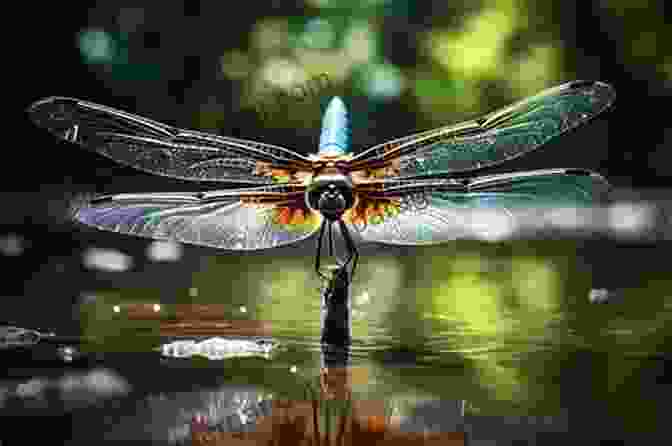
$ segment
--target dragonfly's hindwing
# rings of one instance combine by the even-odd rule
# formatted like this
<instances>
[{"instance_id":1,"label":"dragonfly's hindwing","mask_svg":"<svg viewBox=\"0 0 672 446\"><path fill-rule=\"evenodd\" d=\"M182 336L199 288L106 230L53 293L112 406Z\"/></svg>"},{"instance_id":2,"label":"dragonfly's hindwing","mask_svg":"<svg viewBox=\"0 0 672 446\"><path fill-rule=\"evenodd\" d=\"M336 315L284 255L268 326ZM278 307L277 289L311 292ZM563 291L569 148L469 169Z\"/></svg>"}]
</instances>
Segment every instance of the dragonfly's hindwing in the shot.
<instances>
[{"instance_id":1,"label":"dragonfly's hindwing","mask_svg":"<svg viewBox=\"0 0 672 446\"><path fill-rule=\"evenodd\" d=\"M320 227L321 215L304 207L303 192L289 186L279 185L235 191L218 191L199 193L120 194L73 202L72 217L81 223L105 230L162 240L167 240L203 246L236 250L255 250L287 245L309 237Z\"/></svg>"},{"instance_id":2,"label":"dragonfly's hindwing","mask_svg":"<svg viewBox=\"0 0 672 446\"><path fill-rule=\"evenodd\" d=\"M367 193L368 197L359 201L373 203L366 212L350 215L347 224L365 240L400 245L434 244L459 239L488 238L489 233L515 230L519 224L542 218L544 214L558 208L589 207L606 200L610 185L602 177L589 171L577 169L549 169L543 170L475 177L467 180L402 180L394 182L395 186L384 189L378 193Z\"/></svg>"}]
</instances>

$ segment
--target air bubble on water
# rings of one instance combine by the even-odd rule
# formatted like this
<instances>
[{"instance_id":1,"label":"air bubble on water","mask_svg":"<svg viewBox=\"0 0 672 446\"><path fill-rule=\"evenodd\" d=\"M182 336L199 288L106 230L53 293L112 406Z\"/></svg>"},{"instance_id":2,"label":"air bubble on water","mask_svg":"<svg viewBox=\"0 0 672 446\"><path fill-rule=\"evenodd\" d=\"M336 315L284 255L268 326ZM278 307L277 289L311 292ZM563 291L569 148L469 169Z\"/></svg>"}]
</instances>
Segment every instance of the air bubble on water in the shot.
<instances>
[{"instance_id":1,"label":"air bubble on water","mask_svg":"<svg viewBox=\"0 0 672 446\"><path fill-rule=\"evenodd\" d=\"M84 254L84 265L86 268L112 272L121 272L126 271L132 267L132 258L129 256L117 250L111 249L89 248Z\"/></svg>"},{"instance_id":2,"label":"air bubble on water","mask_svg":"<svg viewBox=\"0 0 672 446\"><path fill-rule=\"evenodd\" d=\"M636 234L644 232L652 223L653 219L653 210L650 206L645 204L625 203L613 204L609 209L609 222L612 230L621 233L627 233Z\"/></svg>"},{"instance_id":3,"label":"air bubble on water","mask_svg":"<svg viewBox=\"0 0 672 446\"><path fill-rule=\"evenodd\" d=\"M589 294L589 301L592 303L602 303L607 301L609 296L609 293L607 289L592 289Z\"/></svg>"},{"instance_id":4,"label":"air bubble on water","mask_svg":"<svg viewBox=\"0 0 672 446\"><path fill-rule=\"evenodd\" d=\"M57 350L62 360L66 362L71 362L74 360L74 356L77 354L77 350L74 347L70 346L65 346Z\"/></svg>"},{"instance_id":5,"label":"air bubble on water","mask_svg":"<svg viewBox=\"0 0 672 446\"><path fill-rule=\"evenodd\" d=\"M96 294L90 293L81 293L79 297L79 303L83 305L86 304L91 304L96 302L97 298L98 298Z\"/></svg>"},{"instance_id":6,"label":"air bubble on water","mask_svg":"<svg viewBox=\"0 0 672 446\"><path fill-rule=\"evenodd\" d=\"M23 239L19 236L15 234L8 234L0 239L0 253L7 256L18 256L22 254L24 250L24 243Z\"/></svg>"},{"instance_id":7,"label":"air bubble on water","mask_svg":"<svg viewBox=\"0 0 672 446\"><path fill-rule=\"evenodd\" d=\"M18 397L23 398L29 397L34 398L40 395L47 386L48 385L48 381L44 379L35 378L30 380L27 382L18 385L15 392Z\"/></svg>"},{"instance_id":8,"label":"air bubble on water","mask_svg":"<svg viewBox=\"0 0 672 446\"><path fill-rule=\"evenodd\" d=\"M151 260L157 262L167 262L176 261L180 259L182 255L182 246L178 243L170 241L154 241L147 246L147 257Z\"/></svg>"}]
</instances>

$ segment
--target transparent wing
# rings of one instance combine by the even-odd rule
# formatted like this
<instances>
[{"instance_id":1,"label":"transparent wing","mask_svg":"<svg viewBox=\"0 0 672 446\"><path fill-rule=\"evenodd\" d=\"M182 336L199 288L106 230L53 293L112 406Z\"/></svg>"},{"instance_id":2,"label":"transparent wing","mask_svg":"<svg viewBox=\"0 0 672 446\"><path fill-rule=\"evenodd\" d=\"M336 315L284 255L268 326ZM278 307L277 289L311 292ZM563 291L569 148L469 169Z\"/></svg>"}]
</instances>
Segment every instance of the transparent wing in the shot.
<instances>
[{"instance_id":1,"label":"transparent wing","mask_svg":"<svg viewBox=\"0 0 672 446\"><path fill-rule=\"evenodd\" d=\"M345 216L346 224L365 240L391 244L408 245L431 244L466 238L487 238L496 234L507 233L539 217L547 211L561 207L578 207L591 206L604 200L609 190L609 185L603 177L590 171L577 169L548 169L475 177L470 179L406 180L373 181L358 188L359 204Z\"/></svg>"},{"instance_id":2,"label":"transparent wing","mask_svg":"<svg viewBox=\"0 0 672 446\"><path fill-rule=\"evenodd\" d=\"M50 97L34 103L28 108L29 117L39 126L46 129L58 138L79 144L121 163L150 173L188 180L217 181L257 184L268 184L273 182L269 168L292 170L310 170L311 160L288 149L263 143L219 136L201 132L180 129L129 113L93 103L67 97Z\"/></svg>"},{"instance_id":3,"label":"transparent wing","mask_svg":"<svg viewBox=\"0 0 672 446\"><path fill-rule=\"evenodd\" d=\"M574 81L551 89L475 120L423 132L377 145L355 156L351 161L351 170L373 171L386 167L385 176L414 177L448 174L474 170L495 165L522 155L542 146L552 138L586 122L607 108L615 99L615 90L606 83L589 81Z\"/></svg>"},{"instance_id":4,"label":"transparent wing","mask_svg":"<svg viewBox=\"0 0 672 446\"><path fill-rule=\"evenodd\" d=\"M100 229L144 237L233 250L253 250L270 248L290 244L309 237L318 229L321 222L320 214L304 208L304 192L302 186L284 185L274 185L242 190L215 191L204 193L164 193L122 194L98 197L91 200L80 200L72 204L72 216L76 221Z\"/></svg>"}]
</instances>

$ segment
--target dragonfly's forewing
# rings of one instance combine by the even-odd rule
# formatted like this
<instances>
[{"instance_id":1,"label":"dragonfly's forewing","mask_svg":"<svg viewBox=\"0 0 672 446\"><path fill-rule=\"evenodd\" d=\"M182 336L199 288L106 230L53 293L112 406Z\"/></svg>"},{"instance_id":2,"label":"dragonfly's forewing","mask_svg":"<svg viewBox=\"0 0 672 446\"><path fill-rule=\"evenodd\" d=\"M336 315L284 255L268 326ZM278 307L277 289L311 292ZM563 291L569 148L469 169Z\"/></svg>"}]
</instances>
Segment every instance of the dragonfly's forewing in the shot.
<instances>
[{"instance_id":1,"label":"dragonfly's forewing","mask_svg":"<svg viewBox=\"0 0 672 446\"><path fill-rule=\"evenodd\" d=\"M419 133L375 146L357 155L351 162L352 170L365 170L392 163L397 170L399 178L421 176L442 175L475 170L495 165L522 155L542 146L552 138L586 122L607 108L615 99L615 90L606 83L590 81L574 81L551 89L475 120Z\"/></svg>"},{"instance_id":2,"label":"dragonfly's forewing","mask_svg":"<svg viewBox=\"0 0 672 446\"><path fill-rule=\"evenodd\" d=\"M363 193L372 200L391 198L398 200L397 208L383 214L381 218L367 222L349 223L349 227L365 240L390 244L405 245L433 244L459 239L483 238L493 231L511 231L528 224L542 222L536 220L558 208L587 208L602 203L607 199L610 187L604 178L593 172L577 169L547 169L542 170L483 176L460 180L450 179L381 181L385 186L373 193L373 182L367 186L369 191Z\"/></svg>"},{"instance_id":3,"label":"dragonfly's forewing","mask_svg":"<svg viewBox=\"0 0 672 446\"><path fill-rule=\"evenodd\" d=\"M304 191L301 186L276 185L240 190L215 191L203 193L154 193L110 195L73 203L72 215L75 220L100 229L161 240L166 240L203 246L236 250L257 250L291 244L311 236L318 229L321 222L321 214L301 209ZM290 218L286 217L287 212L293 212Z\"/></svg>"},{"instance_id":4,"label":"dragonfly's forewing","mask_svg":"<svg viewBox=\"0 0 672 446\"><path fill-rule=\"evenodd\" d=\"M79 144L121 163L150 173L188 180L215 181L256 184L268 184L272 182L272 177L260 175L258 169L260 161L264 166L285 169L310 170L311 160L288 149L258 142L220 136L196 131L184 130L129 113L86 101L63 97L51 97L34 103L28 109L28 114L38 126L46 129L59 138Z\"/></svg>"}]
</instances>

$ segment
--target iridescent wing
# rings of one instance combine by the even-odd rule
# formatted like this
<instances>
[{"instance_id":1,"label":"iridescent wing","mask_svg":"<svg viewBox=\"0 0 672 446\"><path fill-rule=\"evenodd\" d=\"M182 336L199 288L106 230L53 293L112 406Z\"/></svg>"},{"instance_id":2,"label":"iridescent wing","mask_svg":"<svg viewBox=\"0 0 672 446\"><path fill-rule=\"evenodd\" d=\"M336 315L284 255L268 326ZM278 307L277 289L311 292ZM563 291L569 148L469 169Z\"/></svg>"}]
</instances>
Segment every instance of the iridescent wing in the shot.
<instances>
[{"instance_id":1,"label":"iridescent wing","mask_svg":"<svg viewBox=\"0 0 672 446\"><path fill-rule=\"evenodd\" d=\"M486 168L523 155L541 146L552 138L586 122L607 108L615 99L615 90L605 82L575 81L558 86L472 121L427 131L390 141L365 150L353 158L350 163L351 170L369 172L369 177L381 176L403 178L450 174Z\"/></svg>"},{"instance_id":2,"label":"iridescent wing","mask_svg":"<svg viewBox=\"0 0 672 446\"><path fill-rule=\"evenodd\" d=\"M79 222L99 229L162 240L166 240L211 247L238 250L255 250L287 245L309 237L320 227L322 217L319 213L306 209L304 203L305 188L300 185L275 185L238 190L231 190L190 193L158 193L122 194L98 197L91 200L76 200L72 206L72 217Z\"/></svg>"},{"instance_id":3,"label":"iridescent wing","mask_svg":"<svg viewBox=\"0 0 672 446\"><path fill-rule=\"evenodd\" d=\"M28 108L28 114L37 125L48 130L58 138L84 146L118 162L150 173L187 180L228 182L258 184L269 184L273 182L272 173L279 171L311 171L311 160L290 150L272 145L177 128L126 112L89 102L65 97L50 97L34 103Z\"/></svg>"},{"instance_id":4,"label":"iridescent wing","mask_svg":"<svg viewBox=\"0 0 672 446\"><path fill-rule=\"evenodd\" d=\"M596 173L579 169L547 169L541 170L474 177L469 179L443 179L387 180L371 181L357 186L358 204L344 215L345 223L365 241L370 241L401 245L433 244L464 238L488 238L504 233L510 233L523 226L542 223L544 214L561 207L579 208L591 206L605 199L610 187L605 179Z\"/></svg>"}]
</instances>

